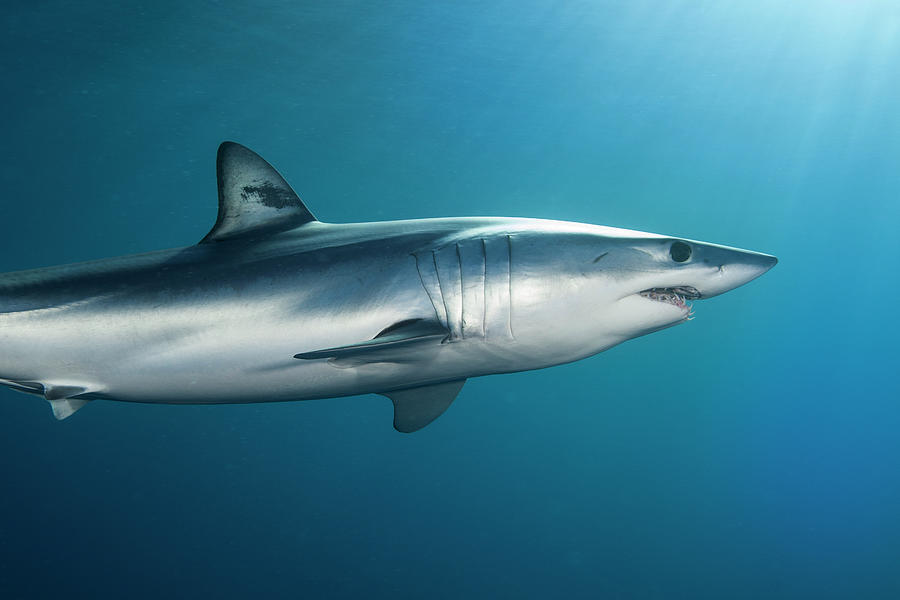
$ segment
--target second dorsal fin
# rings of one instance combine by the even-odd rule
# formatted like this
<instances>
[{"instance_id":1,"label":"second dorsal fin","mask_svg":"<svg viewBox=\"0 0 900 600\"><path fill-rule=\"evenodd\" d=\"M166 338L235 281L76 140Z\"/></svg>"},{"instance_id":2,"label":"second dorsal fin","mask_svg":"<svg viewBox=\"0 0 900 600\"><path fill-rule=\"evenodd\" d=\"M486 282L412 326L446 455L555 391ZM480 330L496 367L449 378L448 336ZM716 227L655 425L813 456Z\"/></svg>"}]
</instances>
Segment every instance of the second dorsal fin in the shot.
<instances>
[{"instance_id":1,"label":"second dorsal fin","mask_svg":"<svg viewBox=\"0 0 900 600\"><path fill-rule=\"evenodd\" d=\"M219 147L217 157L217 172L219 207L218 217L215 226L200 243L216 242L243 236L278 232L299 227L316 219L289 185L271 165L251 150L235 142L224 142Z\"/></svg>"}]
</instances>

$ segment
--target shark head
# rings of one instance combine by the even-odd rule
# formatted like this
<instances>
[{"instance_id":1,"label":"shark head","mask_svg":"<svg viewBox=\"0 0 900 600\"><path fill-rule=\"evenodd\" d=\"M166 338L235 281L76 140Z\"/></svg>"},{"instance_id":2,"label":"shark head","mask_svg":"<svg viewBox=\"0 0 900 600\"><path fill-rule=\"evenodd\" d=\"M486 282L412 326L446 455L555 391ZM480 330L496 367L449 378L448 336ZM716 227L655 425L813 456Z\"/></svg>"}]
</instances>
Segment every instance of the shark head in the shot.
<instances>
[{"instance_id":1,"label":"shark head","mask_svg":"<svg viewBox=\"0 0 900 600\"><path fill-rule=\"evenodd\" d=\"M617 321L614 327L631 337L635 337L690 320L693 315L691 302L713 297L736 288L762 275L777 263L777 259L771 255L692 240L666 237L655 239L633 239L611 245L609 253L597 262L598 272L594 276L611 291L615 290L613 298L606 296L611 303L609 315Z\"/></svg>"},{"instance_id":2,"label":"shark head","mask_svg":"<svg viewBox=\"0 0 900 600\"><path fill-rule=\"evenodd\" d=\"M765 273L778 262L772 255L687 239L605 227L594 227L590 230L557 232L544 236L526 234L513 243L514 319L513 327L519 339L536 340L543 335L542 343L553 342L573 360L601 351L621 342L685 322L694 318L692 302L713 297L743 285Z\"/></svg>"}]
</instances>

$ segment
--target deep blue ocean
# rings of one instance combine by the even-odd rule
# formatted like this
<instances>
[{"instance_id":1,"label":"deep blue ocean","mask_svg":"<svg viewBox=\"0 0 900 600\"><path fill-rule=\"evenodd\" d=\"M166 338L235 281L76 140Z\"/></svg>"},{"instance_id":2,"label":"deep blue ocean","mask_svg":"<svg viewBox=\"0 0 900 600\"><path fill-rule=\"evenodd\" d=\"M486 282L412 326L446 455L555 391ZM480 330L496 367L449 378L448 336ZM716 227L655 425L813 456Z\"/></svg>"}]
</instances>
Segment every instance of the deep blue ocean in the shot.
<instances>
[{"instance_id":1,"label":"deep blue ocean","mask_svg":"<svg viewBox=\"0 0 900 600\"><path fill-rule=\"evenodd\" d=\"M216 218L215 150L223 139L244 143L272 162L322 221L340 222L469 215L532 216L632 228L773 253L781 263L758 281L697 305L695 321L629 342L579 363L538 371L470 380L446 414L416 435L395 432L390 401L375 395L323 401L229 406L174 406L97 402L59 423L44 400L0 388L0 594L2 598L331 598L900 599L900 362L897 300L900 288L900 3L863 0L364 2L172 2L75 3L58 0L7 4L0 19L2 123L0 272L195 244Z\"/></svg>"}]
</instances>

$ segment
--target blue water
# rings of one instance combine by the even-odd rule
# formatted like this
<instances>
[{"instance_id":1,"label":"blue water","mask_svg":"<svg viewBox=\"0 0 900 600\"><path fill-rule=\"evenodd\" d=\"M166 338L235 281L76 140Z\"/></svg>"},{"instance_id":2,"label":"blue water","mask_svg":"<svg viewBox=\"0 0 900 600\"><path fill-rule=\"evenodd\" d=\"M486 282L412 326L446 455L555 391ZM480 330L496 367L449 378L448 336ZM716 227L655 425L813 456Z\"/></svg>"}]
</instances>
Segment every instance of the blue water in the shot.
<instances>
[{"instance_id":1,"label":"blue water","mask_svg":"<svg viewBox=\"0 0 900 600\"><path fill-rule=\"evenodd\" d=\"M900 291L900 6L892 2L817 0L565 2L172 2L71 3L57 0L6 7L0 21L2 123L0 272L191 244L205 235L216 216L214 149L224 138L246 143L274 163L321 219L332 222L466 215L536 216L629 227L774 253L782 262L762 278L725 296L696 304L697 319L565 367L471 380L445 416L415 435L392 430L390 402L377 395L306 403L181 407L98 402L58 423L43 400L0 389L0 598L121 598L900 598L900 402L897 301Z\"/></svg>"}]
</instances>

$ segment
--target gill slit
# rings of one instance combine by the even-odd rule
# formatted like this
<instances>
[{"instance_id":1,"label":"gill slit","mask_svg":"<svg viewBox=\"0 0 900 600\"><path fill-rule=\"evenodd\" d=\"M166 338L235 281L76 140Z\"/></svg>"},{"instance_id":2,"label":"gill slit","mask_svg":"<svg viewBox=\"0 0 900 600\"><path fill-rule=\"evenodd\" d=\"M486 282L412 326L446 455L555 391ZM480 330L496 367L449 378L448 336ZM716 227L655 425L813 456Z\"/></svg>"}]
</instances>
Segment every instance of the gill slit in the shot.
<instances>
[{"instance_id":1,"label":"gill slit","mask_svg":"<svg viewBox=\"0 0 900 600\"><path fill-rule=\"evenodd\" d=\"M421 283L428 297L431 302L435 317L438 322L443 324L444 320L440 315L428 287L425 282L425 278L422 271L422 265L420 265L420 257L414 253L410 255L414 257L417 272Z\"/></svg>"},{"instance_id":2,"label":"gill slit","mask_svg":"<svg viewBox=\"0 0 900 600\"><path fill-rule=\"evenodd\" d=\"M460 287L459 293L460 303L460 334L462 339L465 339L466 330L465 313L466 315L465 304L465 297L464 290L465 288L463 278L464 277L462 261L460 251L459 243L455 243L455 247L456 255L458 263Z\"/></svg>"},{"instance_id":3,"label":"gill slit","mask_svg":"<svg viewBox=\"0 0 900 600\"><path fill-rule=\"evenodd\" d=\"M512 312L513 308L512 295L513 288L512 275L512 260L511 235L506 235L507 243L508 265L507 263L508 271L508 300L509 304L508 317L508 324L507 322L509 333L511 338L515 339L515 337L512 326Z\"/></svg>"},{"instance_id":4,"label":"gill slit","mask_svg":"<svg viewBox=\"0 0 900 600\"><path fill-rule=\"evenodd\" d=\"M488 291L487 286L487 268L486 245L485 241L482 237L481 241L482 257L482 267L483 271L482 276L482 283L483 287L482 296L483 303L482 314L482 331L484 339L486 339L488 330L487 321L487 295Z\"/></svg>"},{"instance_id":5,"label":"gill slit","mask_svg":"<svg viewBox=\"0 0 900 600\"><path fill-rule=\"evenodd\" d=\"M447 318L447 326L451 339L452 337L452 328L450 320L450 314L449 307L446 300L446 295L444 292L436 257L436 251L431 251L435 273L438 283L438 289L441 296L441 301L444 307Z\"/></svg>"}]
</instances>

